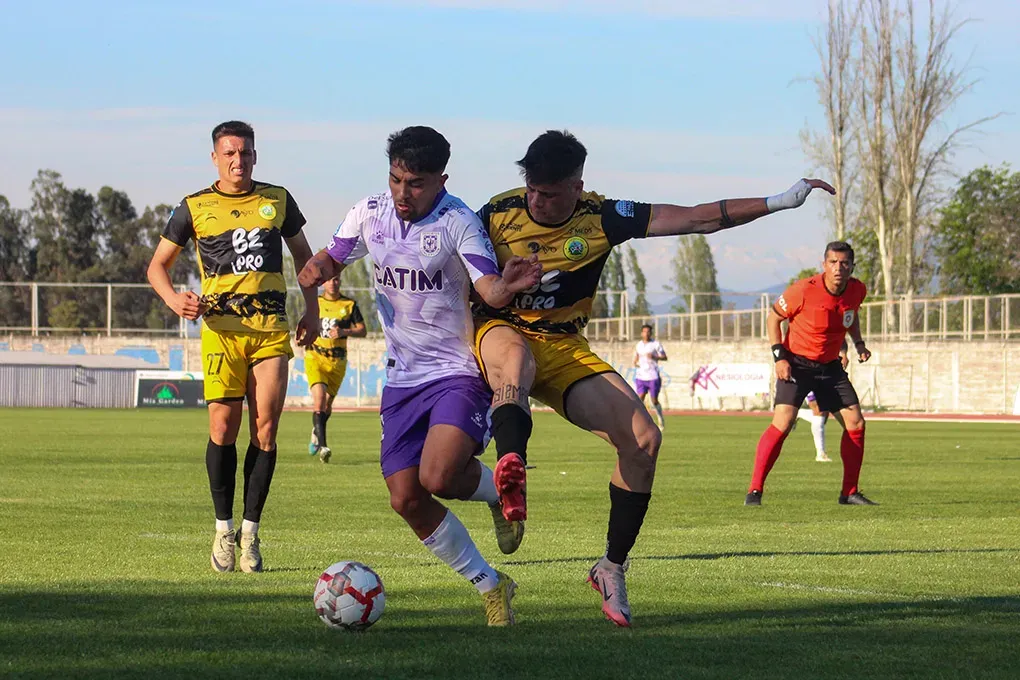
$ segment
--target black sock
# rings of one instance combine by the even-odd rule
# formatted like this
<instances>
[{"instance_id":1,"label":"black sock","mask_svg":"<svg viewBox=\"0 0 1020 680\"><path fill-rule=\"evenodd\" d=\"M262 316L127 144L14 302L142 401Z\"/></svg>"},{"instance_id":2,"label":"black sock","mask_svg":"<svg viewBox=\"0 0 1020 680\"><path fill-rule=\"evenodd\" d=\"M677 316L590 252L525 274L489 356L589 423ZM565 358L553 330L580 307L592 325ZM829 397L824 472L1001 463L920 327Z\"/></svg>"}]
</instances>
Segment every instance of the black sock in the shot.
<instances>
[{"instance_id":1,"label":"black sock","mask_svg":"<svg viewBox=\"0 0 1020 680\"><path fill-rule=\"evenodd\" d=\"M210 439L207 445L206 458L207 469L216 518L220 520L232 519L233 513L233 504L235 489L235 482L237 463L237 452L235 444L223 445L217 445Z\"/></svg>"},{"instance_id":2,"label":"black sock","mask_svg":"<svg viewBox=\"0 0 1020 680\"><path fill-rule=\"evenodd\" d=\"M329 417L329 413L320 411L315 411L313 414L313 430L319 445L324 447L327 446L326 435L326 423Z\"/></svg>"},{"instance_id":3,"label":"black sock","mask_svg":"<svg viewBox=\"0 0 1020 680\"><path fill-rule=\"evenodd\" d=\"M491 427L497 453L497 460L508 453L518 453L526 463L527 458L526 449L532 430L533 423L530 414L515 403L508 403L500 406L493 411L491 417Z\"/></svg>"},{"instance_id":4,"label":"black sock","mask_svg":"<svg viewBox=\"0 0 1020 680\"><path fill-rule=\"evenodd\" d=\"M639 534L648 506L651 494L625 490L610 483L609 488L611 505L607 541L607 557L609 561L620 565L624 563Z\"/></svg>"},{"instance_id":5,"label":"black sock","mask_svg":"<svg viewBox=\"0 0 1020 680\"><path fill-rule=\"evenodd\" d=\"M243 519L253 522L259 522L269 491L276 463L276 447L271 451L264 451L257 448L254 443L250 443L244 462L244 510Z\"/></svg>"}]
</instances>

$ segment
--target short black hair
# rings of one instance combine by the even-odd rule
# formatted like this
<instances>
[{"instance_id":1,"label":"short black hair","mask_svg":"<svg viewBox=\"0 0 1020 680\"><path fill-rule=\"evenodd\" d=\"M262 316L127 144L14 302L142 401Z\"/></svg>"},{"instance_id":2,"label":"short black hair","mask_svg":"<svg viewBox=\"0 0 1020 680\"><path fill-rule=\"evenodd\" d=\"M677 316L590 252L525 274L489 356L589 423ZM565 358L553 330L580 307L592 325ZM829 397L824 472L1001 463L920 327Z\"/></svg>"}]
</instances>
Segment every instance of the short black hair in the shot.
<instances>
[{"instance_id":1,"label":"short black hair","mask_svg":"<svg viewBox=\"0 0 1020 680\"><path fill-rule=\"evenodd\" d=\"M645 329L646 328L650 330L654 330L652 325L648 324L645 324L641 326L641 330Z\"/></svg>"},{"instance_id":2,"label":"short black hair","mask_svg":"<svg viewBox=\"0 0 1020 680\"><path fill-rule=\"evenodd\" d=\"M450 158L450 145L444 136L434 129L426 126L410 126L390 135L387 144L387 155L391 164L400 163L411 173L441 173L445 170Z\"/></svg>"},{"instance_id":3,"label":"short black hair","mask_svg":"<svg viewBox=\"0 0 1020 680\"><path fill-rule=\"evenodd\" d=\"M854 264L855 258L855 254L853 249L846 241L834 241L827 244L826 248L823 255L823 260L829 252L848 253L850 262Z\"/></svg>"},{"instance_id":4,"label":"short black hair","mask_svg":"<svg viewBox=\"0 0 1020 680\"><path fill-rule=\"evenodd\" d=\"M212 140L214 147L220 138L227 136L235 136L251 140L253 146L255 141L255 135L253 127L246 122L233 120L221 123L214 128L212 132Z\"/></svg>"},{"instance_id":5,"label":"short black hair","mask_svg":"<svg viewBox=\"0 0 1020 680\"><path fill-rule=\"evenodd\" d=\"M530 144L524 157L517 162L527 182L538 184L554 184L568 179L581 172L588 153L577 137L566 131L549 130L538 137Z\"/></svg>"}]
</instances>

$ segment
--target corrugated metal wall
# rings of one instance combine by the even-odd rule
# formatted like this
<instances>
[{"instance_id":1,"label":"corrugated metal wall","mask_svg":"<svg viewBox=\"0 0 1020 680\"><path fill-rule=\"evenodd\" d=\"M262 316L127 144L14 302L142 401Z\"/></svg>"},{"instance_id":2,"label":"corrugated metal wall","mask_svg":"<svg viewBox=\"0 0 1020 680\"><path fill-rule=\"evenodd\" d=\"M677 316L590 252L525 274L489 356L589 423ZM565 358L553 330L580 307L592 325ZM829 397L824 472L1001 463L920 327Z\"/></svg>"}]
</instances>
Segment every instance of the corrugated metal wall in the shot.
<instances>
[{"instance_id":1,"label":"corrugated metal wall","mask_svg":"<svg viewBox=\"0 0 1020 680\"><path fill-rule=\"evenodd\" d=\"M0 407L77 407L100 408L129 408L135 406L135 369L87 368L76 366L57 366L0 364Z\"/></svg>"}]
</instances>

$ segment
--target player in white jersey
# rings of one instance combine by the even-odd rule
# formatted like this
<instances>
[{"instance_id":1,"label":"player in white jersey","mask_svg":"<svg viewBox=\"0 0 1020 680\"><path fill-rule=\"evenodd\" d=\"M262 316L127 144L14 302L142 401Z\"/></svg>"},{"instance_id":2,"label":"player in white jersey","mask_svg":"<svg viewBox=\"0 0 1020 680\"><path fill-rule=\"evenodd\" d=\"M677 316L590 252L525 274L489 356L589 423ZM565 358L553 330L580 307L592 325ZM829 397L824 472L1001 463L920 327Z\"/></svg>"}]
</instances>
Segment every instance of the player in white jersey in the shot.
<instances>
[{"instance_id":1,"label":"player in white jersey","mask_svg":"<svg viewBox=\"0 0 1020 680\"><path fill-rule=\"evenodd\" d=\"M636 346L633 364L636 368L635 375L635 386L637 395L644 404L646 394L650 395L652 404L656 412L659 429L664 431L664 420L662 408L658 398L662 384L658 366L658 361L664 361L668 359L665 350L659 341L654 339L652 326L646 324L641 327L641 339Z\"/></svg>"},{"instance_id":2,"label":"player in white jersey","mask_svg":"<svg viewBox=\"0 0 1020 680\"><path fill-rule=\"evenodd\" d=\"M806 401L809 407L808 409L800 408L796 417L809 423L816 451L816 462L831 462L831 458L827 454L825 450L825 426L829 417L829 412L821 410L817 402L814 392L809 392L806 397ZM844 339L839 355L842 366L845 371L849 361L847 353L848 345ZM796 427L796 420L793 426Z\"/></svg>"},{"instance_id":3,"label":"player in white jersey","mask_svg":"<svg viewBox=\"0 0 1020 680\"><path fill-rule=\"evenodd\" d=\"M501 551L509 553L517 549L523 536L523 523L504 520L491 470L474 457L484 451L488 436L487 410L492 396L481 375L472 351L473 325L469 305L471 283L486 303L501 308L516 294L540 283L541 269L536 258L508 260L500 277L493 248L477 216L444 188L450 148L444 136L429 127L409 127L390 136L388 143L390 193L367 197L352 208L326 248L312 258L298 277L302 288L316 287L359 258L369 256L373 264L377 304L389 356L381 409L382 432L381 465L393 509L401 515L429 550L472 583L482 593L489 625L508 625L515 622L510 603L517 585L506 575L497 571L482 557L461 521L434 497L489 502Z\"/></svg>"}]
</instances>

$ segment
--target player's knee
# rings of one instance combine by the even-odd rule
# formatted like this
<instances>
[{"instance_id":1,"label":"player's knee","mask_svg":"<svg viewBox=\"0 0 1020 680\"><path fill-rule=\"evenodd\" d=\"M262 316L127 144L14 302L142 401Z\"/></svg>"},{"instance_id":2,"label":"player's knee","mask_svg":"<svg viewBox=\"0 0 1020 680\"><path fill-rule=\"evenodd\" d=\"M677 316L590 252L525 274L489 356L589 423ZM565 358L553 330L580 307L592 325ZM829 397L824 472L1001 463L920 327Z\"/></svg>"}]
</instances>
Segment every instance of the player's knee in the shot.
<instances>
[{"instance_id":1,"label":"player's knee","mask_svg":"<svg viewBox=\"0 0 1020 680\"><path fill-rule=\"evenodd\" d=\"M661 431L650 421L634 431L630 440L626 445L618 448L621 464L636 470L648 473L654 470L662 438Z\"/></svg>"},{"instance_id":2,"label":"player's knee","mask_svg":"<svg viewBox=\"0 0 1020 680\"><path fill-rule=\"evenodd\" d=\"M438 466L432 466L426 467L424 466L419 469L419 481L424 489L431 494L440 498L453 498L453 484L455 475L454 471Z\"/></svg>"},{"instance_id":3,"label":"player's knee","mask_svg":"<svg viewBox=\"0 0 1020 680\"><path fill-rule=\"evenodd\" d=\"M421 505L421 499L417 494L413 494L400 492L392 492L390 496L390 503L391 507L397 514L406 519L416 517Z\"/></svg>"},{"instance_id":4,"label":"player's knee","mask_svg":"<svg viewBox=\"0 0 1020 680\"><path fill-rule=\"evenodd\" d=\"M219 445L224 445L233 443L236 439L236 433L232 431L229 420L225 419L221 420L211 421L209 430L210 438L213 442Z\"/></svg>"},{"instance_id":5,"label":"player's knee","mask_svg":"<svg viewBox=\"0 0 1020 680\"><path fill-rule=\"evenodd\" d=\"M865 426L865 420L863 414L859 411L851 411L843 415L843 417L845 428L849 431L863 430Z\"/></svg>"},{"instance_id":6,"label":"player's knee","mask_svg":"<svg viewBox=\"0 0 1020 680\"><path fill-rule=\"evenodd\" d=\"M273 449L276 443L276 439L278 427L278 420L271 421L257 424L255 431L252 438L260 449L264 451L269 451Z\"/></svg>"}]
</instances>

